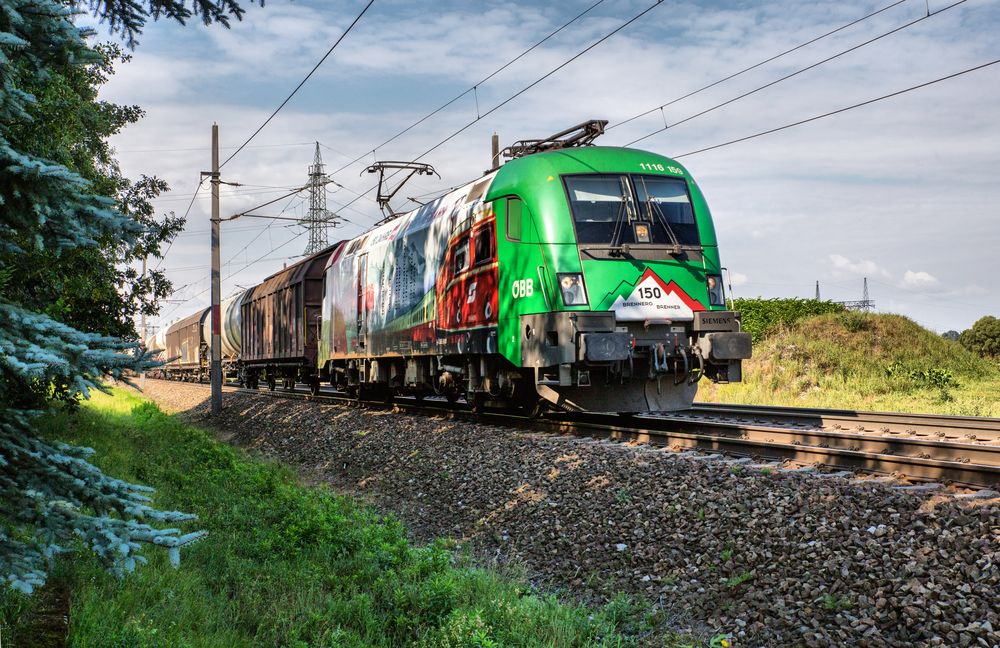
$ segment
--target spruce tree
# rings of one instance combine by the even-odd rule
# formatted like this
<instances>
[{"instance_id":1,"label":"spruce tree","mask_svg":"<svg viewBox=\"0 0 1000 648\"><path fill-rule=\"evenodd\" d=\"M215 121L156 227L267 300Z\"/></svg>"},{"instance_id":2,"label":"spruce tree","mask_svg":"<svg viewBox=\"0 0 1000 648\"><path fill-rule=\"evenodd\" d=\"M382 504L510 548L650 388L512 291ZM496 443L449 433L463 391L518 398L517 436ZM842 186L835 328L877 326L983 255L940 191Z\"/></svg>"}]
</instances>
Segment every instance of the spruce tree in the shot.
<instances>
[{"instance_id":1,"label":"spruce tree","mask_svg":"<svg viewBox=\"0 0 1000 648\"><path fill-rule=\"evenodd\" d=\"M232 0L193 0L188 8L182 0L91 0L86 3L55 0L0 0L0 576L12 587L28 594L44 583L53 556L83 544L114 570L124 574L146 560L138 553L146 543L165 547L173 564L179 563L179 549L204 535L157 526L193 519L191 515L157 510L150 505L150 489L107 476L87 460L93 451L40 438L32 423L53 405L54 396L66 401L88 397L92 389L106 390L105 379L123 380L154 365L136 342L76 329L39 308L15 288L26 258L41 255L56 259L91 250L157 250L149 236L149 213L130 214L83 175L22 145L24 129L30 130L37 99L31 91L46 87L55 70L99 61L100 53L87 43L93 34L72 22L81 3L132 47L147 20L168 17L183 23L191 17L227 25L230 18L240 19L243 10ZM156 180L144 179L130 188L156 186ZM161 239L177 228L176 223L160 231Z\"/></svg>"}]
</instances>

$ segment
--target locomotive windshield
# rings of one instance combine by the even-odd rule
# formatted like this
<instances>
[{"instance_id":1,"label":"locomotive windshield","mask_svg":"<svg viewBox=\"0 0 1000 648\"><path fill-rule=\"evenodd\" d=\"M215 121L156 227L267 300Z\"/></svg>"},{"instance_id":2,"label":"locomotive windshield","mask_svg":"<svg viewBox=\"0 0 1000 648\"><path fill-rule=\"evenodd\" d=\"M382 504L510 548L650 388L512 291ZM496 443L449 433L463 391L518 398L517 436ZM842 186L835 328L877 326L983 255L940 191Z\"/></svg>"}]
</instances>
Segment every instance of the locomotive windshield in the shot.
<instances>
[{"instance_id":1,"label":"locomotive windshield","mask_svg":"<svg viewBox=\"0 0 1000 648\"><path fill-rule=\"evenodd\" d=\"M579 243L617 246L625 244L699 245L697 226L685 179L644 175L594 174L589 175L565 176L565 182Z\"/></svg>"}]
</instances>

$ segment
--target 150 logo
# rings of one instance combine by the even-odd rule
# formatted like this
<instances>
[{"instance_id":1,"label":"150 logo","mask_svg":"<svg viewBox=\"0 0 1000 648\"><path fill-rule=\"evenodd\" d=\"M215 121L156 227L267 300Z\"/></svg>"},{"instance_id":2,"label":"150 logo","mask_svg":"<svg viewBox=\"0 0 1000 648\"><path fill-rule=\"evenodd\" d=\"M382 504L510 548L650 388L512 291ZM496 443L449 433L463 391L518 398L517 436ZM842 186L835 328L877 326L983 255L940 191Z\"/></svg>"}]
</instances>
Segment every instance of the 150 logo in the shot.
<instances>
[{"instance_id":1,"label":"150 logo","mask_svg":"<svg viewBox=\"0 0 1000 648\"><path fill-rule=\"evenodd\" d=\"M515 280L512 285L512 294L513 298L517 299L525 297L531 297L534 291L533 286L533 279L531 278Z\"/></svg>"}]
</instances>

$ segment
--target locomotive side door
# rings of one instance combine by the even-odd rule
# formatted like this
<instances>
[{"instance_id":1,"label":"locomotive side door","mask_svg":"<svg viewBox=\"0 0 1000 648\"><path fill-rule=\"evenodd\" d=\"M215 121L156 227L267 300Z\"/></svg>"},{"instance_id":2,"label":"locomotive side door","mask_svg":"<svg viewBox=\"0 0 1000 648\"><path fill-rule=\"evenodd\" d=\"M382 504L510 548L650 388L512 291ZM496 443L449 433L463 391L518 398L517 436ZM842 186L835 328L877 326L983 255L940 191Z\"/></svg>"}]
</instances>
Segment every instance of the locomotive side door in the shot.
<instances>
[{"instance_id":1,"label":"locomotive side door","mask_svg":"<svg viewBox=\"0 0 1000 648\"><path fill-rule=\"evenodd\" d=\"M367 254L362 254L357 257L358 270L357 275L358 279L357 294L357 334L358 344L361 349L366 348L366 342L368 323L368 301L366 297L367 289Z\"/></svg>"}]
</instances>

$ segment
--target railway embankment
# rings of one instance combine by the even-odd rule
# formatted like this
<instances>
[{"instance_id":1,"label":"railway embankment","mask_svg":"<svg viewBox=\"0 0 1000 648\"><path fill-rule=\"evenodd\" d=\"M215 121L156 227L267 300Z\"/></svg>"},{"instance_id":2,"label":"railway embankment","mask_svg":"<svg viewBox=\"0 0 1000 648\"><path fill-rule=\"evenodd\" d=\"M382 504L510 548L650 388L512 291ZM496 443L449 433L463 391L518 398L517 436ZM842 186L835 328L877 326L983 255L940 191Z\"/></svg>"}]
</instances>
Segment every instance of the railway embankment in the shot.
<instances>
[{"instance_id":1,"label":"railway embankment","mask_svg":"<svg viewBox=\"0 0 1000 648\"><path fill-rule=\"evenodd\" d=\"M227 395L223 416L212 424L230 442L293 465L307 478L368 499L380 509L397 514L420 541L443 536L464 542L484 563L521 564L539 585L597 604L622 591L642 597L664 616L665 626L704 636L728 632L737 646L1000 646L1000 505L997 500L944 496L880 480L813 477L634 446L520 431L446 419L233 393ZM207 390L198 386L150 382L147 393L165 408L207 425Z\"/></svg>"}]
</instances>

